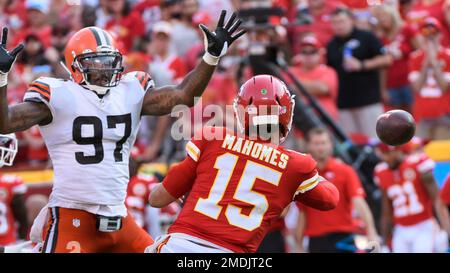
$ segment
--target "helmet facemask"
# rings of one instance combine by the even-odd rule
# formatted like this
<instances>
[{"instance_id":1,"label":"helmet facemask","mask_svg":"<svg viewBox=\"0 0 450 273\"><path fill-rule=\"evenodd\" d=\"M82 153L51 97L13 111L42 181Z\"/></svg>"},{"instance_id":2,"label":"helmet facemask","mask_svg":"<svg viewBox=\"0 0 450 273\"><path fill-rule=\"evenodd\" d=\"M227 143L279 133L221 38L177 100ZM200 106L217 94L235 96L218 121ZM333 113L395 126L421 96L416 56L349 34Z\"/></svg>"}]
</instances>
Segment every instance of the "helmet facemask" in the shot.
<instances>
[{"instance_id":1,"label":"helmet facemask","mask_svg":"<svg viewBox=\"0 0 450 273\"><path fill-rule=\"evenodd\" d=\"M7 166L12 166L14 160L16 156L18 149L18 143L16 138L14 134L4 135L0 134L0 167Z\"/></svg>"},{"instance_id":2,"label":"helmet facemask","mask_svg":"<svg viewBox=\"0 0 450 273\"><path fill-rule=\"evenodd\" d=\"M74 60L74 68L79 70L83 76L84 82L87 87L100 95L104 95L110 88L118 85L121 78L121 75L124 69L122 63L122 55L117 51L109 51L105 52L86 53L76 56Z\"/></svg>"}]
</instances>

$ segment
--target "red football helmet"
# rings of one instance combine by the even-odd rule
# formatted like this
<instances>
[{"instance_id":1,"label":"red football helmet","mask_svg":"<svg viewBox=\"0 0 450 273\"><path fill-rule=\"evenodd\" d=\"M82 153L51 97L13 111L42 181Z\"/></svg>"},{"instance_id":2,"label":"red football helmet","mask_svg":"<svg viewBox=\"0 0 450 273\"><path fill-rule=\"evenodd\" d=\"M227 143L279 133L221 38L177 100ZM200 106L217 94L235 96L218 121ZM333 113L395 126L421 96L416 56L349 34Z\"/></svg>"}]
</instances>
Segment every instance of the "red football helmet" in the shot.
<instances>
[{"instance_id":1,"label":"red football helmet","mask_svg":"<svg viewBox=\"0 0 450 273\"><path fill-rule=\"evenodd\" d=\"M273 124L279 124L280 132L280 143L286 138L291 128L292 123L294 106L295 104L294 95L291 95L287 87L282 81L275 77L270 75L259 75L253 77L243 84L234 102L234 109L237 116L238 125L242 133L248 134L250 126L266 125Z\"/></svg>"}]
</instances>

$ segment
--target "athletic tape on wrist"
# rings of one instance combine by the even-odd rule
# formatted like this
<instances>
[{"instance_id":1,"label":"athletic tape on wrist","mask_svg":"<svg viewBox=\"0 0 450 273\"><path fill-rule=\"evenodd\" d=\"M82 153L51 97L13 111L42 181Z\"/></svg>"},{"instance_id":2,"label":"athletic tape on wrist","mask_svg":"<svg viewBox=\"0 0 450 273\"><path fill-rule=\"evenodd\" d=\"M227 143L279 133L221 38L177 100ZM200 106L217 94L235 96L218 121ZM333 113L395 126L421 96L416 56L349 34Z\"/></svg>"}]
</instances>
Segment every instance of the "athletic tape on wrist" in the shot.
<instances>
[{"instance_id":1,"label":"athletic tape on wrist","mask_svg":"<svg viewBox=\"0 0 450 273\"><path fill-rule=\"evenodd\" d=\"M221 57L216 57L207 52L203 55L203 60L208 64L214 66L218 65L220 58Z\"/></svg>"},{"instance_id":2,"label":"athletic tape on wrist","mask_svg":"<svg viewBox=\"0 0 450 273\"><path fill-rule=\"evenodd\" d=\"M0 73L0 87L2 87L6 85L7 85L7 80L8 76L7 72L6 74Z\"/></svg>"}]
</instances>

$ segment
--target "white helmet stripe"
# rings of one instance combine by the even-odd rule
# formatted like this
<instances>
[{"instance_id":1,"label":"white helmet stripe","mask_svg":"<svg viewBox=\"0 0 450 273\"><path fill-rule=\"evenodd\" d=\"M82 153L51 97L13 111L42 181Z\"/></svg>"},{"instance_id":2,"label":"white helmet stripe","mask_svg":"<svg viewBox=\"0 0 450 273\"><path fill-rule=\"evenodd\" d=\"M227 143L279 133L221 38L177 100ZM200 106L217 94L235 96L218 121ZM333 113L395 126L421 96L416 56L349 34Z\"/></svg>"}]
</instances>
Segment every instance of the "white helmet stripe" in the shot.
<instances>
[{"instance_id":1,"label":"white helmet stripe","mask_svg":"<svg viewBox=\"0 0 450 273\"><path fill-rule=\"evenodd\" d=\"M279 122L279 116L277 115L259 115L261 116L256 116L252 117L253 123L253 125L259 125L274 124L278 124Z\"/></svg>"}]
</instances>

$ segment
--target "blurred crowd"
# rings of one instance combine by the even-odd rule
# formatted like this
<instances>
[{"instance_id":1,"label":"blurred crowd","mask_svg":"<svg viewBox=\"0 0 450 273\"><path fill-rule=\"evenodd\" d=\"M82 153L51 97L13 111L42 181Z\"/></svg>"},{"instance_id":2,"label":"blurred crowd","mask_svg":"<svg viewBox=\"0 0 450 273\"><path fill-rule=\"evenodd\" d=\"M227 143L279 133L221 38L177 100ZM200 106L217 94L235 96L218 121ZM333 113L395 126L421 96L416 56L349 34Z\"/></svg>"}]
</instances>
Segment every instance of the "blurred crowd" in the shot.
<instances>
[{"instance_id":1,"label":"blurred crowd","mask_svg":"<svg viewBox=\"0 0 450 273\"><path fill-rule=\"evenodd\" d=\"M201 58L204 52L203 37L197 25L202 24L213 30L221 10L238 11L261 7L278 7L286 11L284 15L270 17L266 28L253 28L229 50L229 54L222 58L201 100L191 111L202 110L208 105L214 104L224 108L232 103L241 82L255 73L244 61L263 48L276 47L276 59L284 59L290 70L330 116L352 139L367 142L376 137L375 130L376 118L387 109L402 109L412 113L417 122L417 135L426 140L450 139L450 0L226 0L0 0L0 26L8 26L10 35L8 49L21 42L25 43L25 48L11 71L8 84L8 98L11 103L21 101L29 83L42 75L68 79L69 75L61 64L65 44L74 32L86 26L98 26L110 32L119 43L119 48L124 56L125 72L140 70L150 73L157 86L179 83ZM296 129L286 144L300 150L310 152L327 178L342 177L337 183L340 191L345 193L345 199L333 216L322 217L304 207L290 212L297 215L287 217L286 228L284 221L274 226L272 236L263 242L262 249L268 251L285 251L285 240L291 251L303 251L303 237L318 237L309 242L309 250L326 249L330 244L341 243L341 250L351 246L345 243L348 234L359 228L374 242L379 234L389 236L376 231L373 217L364 200L365 193L355 172L335 159L330 160L334 148L327 132L313 130L308 136ZM173 140L169 133L174 117L143 117L135 151L131 154L135 161L151 163L138 173L132 169L127 203L136 219L154 236L164 232L146 220L157 217L167 227L180 208L175 205L162 211L143 213L151 185L161 181L169 165L183 158L185 142ZM49 156L37 126L18 135L20 148L15 165L20 168L50 168ZM223 119L217 115L209 118L193 119L189 116L183 116L183 122L192 126L201 126L210 119ZM380 151L380 157L385 161L403 161L411 151L396 151L397 159L387 158L389 151ZM443 229L450 229L450 223L445 220L446 216L438 215ZM450 205L450 178L444 198ZM281 230L290 230L290 234L283 239ZM35 214L38 210L31 204L28 210ZM353 206L359 216L353 221ZM39 199L36 202L40 208L45 201ZM427 220L428 213L416 221ZM435 190L431 184L430 189L422 190L431 192ZM328 219L319 223L314 219ZM338 230L332 235L320 236Z\"/></svg>"}]
</instances>

